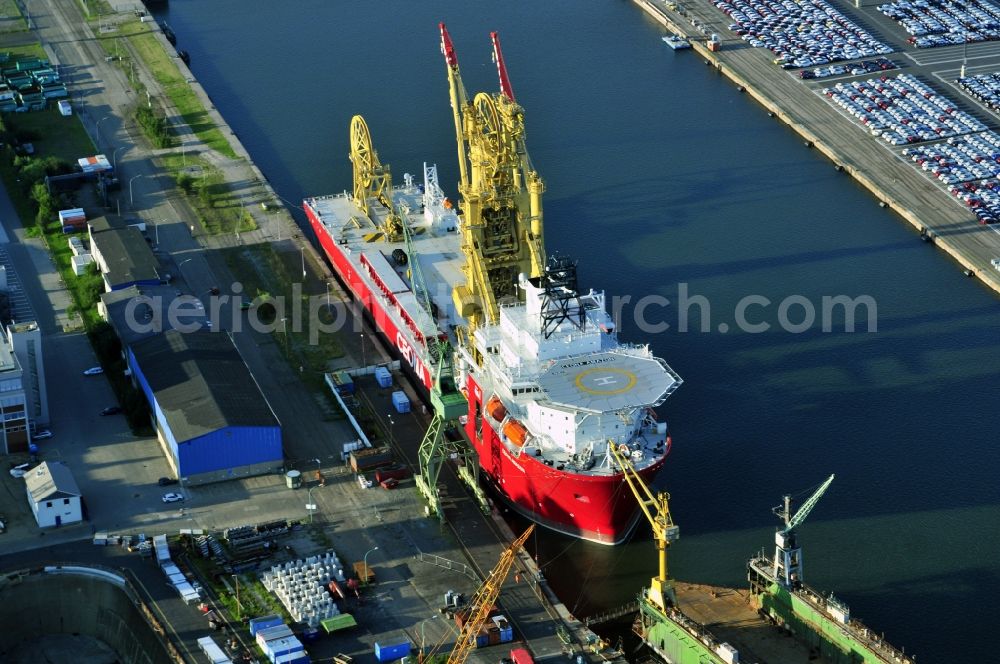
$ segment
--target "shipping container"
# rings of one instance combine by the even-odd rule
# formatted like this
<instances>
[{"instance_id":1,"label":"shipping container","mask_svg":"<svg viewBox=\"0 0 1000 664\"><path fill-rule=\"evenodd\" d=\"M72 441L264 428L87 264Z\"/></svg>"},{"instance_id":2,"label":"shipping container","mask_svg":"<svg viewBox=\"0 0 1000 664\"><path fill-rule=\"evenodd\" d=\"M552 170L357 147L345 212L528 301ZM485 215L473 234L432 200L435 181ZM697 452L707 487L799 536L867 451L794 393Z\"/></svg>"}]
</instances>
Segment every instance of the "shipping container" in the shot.
<instances>
[{"instance_id":1,"label":"shipping container","mask_svg":"<svg viewBox=\"0 0 1000 664\"><path fill-rule=\"evenodd\" d=\"M391 467L378 469L375 473L375 478L376 482L380 483L388 479L404 480L410 476L410 471L408 467L401 465L397 465Z\"/></svg>"},{"instance_id":2,"label":"shipping container","mask_svg":"<svg viewBox=\"0 0 1000 664\"><path fill-rule=\"evenodd\" d=\"M352 377L347 373L343 371L339 371L334 373L332 378L337 390L340 395L351 395L355 393L355 386Z\"/></svg>"},{"instance_id":3,"label":"shipping container","mask_svg":"<svg viewBox=\"0 0 1000 664\"><path fill-rule=\"evenodd\" d=\"M392 383L392 376L389 370L384 367L376 367L374 374L376 380L379 386L383 388L391 387Z\"/></svg>"},{"instance_id":4,"label":"shipping container","mask_svg":"<svg viewBox=\"0 0 1000 664\"><path fill-rule=\"evenodd\" d=\"M517 648L510 651L510 657L514 664L534 664L533 658L528 650L524 648Z\"/></svg>"},{"instance_id":5,"label":"shipping container","mask_svg":"<svg viewBox=\"0 0 1000 664\"><path fill-rule=\"evenodd\" d=\"M232 664L231 659L226 656L224 652L215 642L211 637L207 636L197 639L198 646L207 657L207 661L211 664Z\"/></svg>"},{"instance_id":6,"label":"shipping container","mask_svg":"<svg viewBox=\"0 0 1000 664\"><path fill-rule=\"evenodd\" d=\"M393 460L391 452L387 447L356 450L350 453L350 461L352 469L356 472L373 469L381 466L390 465Z\"/></svg>"},{"instance_id":7,"label":"shipping container","mask_svg":"<svg viewBox=\"0 0 1000 664\"><path fill-rule=\"evenodd\" d=\"M249 624L249 631L252 636L256 636L259 631L283 625L284 623L283 619L279 616L275 615L269 615L271 616L266 616L250 619Z\"/></svg>"},{"instance_id":8,"label":"shipping container","mask_svg":"<svg viewBox=\"0 0 1000 664\"><path fill-rule=\"evenodd\" d=\"M275 657L274 664L310 664L311 661L309 657L303 650L299 652L291 653Z\"/></svg>"},{"instance_id":9,"label":"shipping container","mask_svg":"<svg viewBox=\"0 0 1000 664\"><path fill-rule=\"evenodd\" d=\"M282 625L263 629L259 629L256 635L256 641L263 650L268 642L277 641L295 636L287 625L281 624Z\"/></svg>"},{"instance_id":10,"label":"shipping container","mask_svg":"<svg viewBox=\"0 0 1000 664\"><path fill-rule=\"evenodd\" d=\"M394 391L391 396L393 406L398 413L409 413L411 408L410 401L404 391Z\"/></svg>"},{"instance_id":11,"label":"shipping container","mask_svg":"<svg viewBox=\"0 0 1000 664\"><path fill-rule=\"evenodd\" d=\"M285 655L291 653L304 652L304 647L300 641L293 636L267 641L262 649L267 653L270 661L274 662L275 658L281 655Z\"/></svg>"},{"instance_id":12,"label":"shipping container","mask_svg":"<svg viewBox=\"0 0 1000 664\"><path fill-rule=\"evenodd\" d=\"M411 645L409 641L402 641L404 642L381 644L377 641L374 645L374 651L376 659L380 662L388 662L409 656L411 649Z\"/></svg>"}]
</instances>

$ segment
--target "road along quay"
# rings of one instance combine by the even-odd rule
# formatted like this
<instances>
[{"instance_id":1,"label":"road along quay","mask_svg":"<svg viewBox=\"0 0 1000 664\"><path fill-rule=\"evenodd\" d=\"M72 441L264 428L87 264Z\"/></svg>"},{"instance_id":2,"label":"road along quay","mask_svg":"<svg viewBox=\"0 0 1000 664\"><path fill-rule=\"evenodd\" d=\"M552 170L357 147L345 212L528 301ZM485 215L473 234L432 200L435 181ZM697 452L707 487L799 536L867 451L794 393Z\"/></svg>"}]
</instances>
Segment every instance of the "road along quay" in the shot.
<instances>
[{"instance_id":1,"label":"road along quay","mask_svg":"<svg viewBox=\"0 0 1000 664\"><path fill-rule=\"evenodd\" d=\"M736 86L796 132L808 148L814 148L827 157L838 171L846 172L873 194L881 206L892 210L958 262L969 276L974 276L1000 294L1000 273L990 263L1000 255L1000 232L991 226L978 224L966 208L902 156L901 151L884 144L827 101L820 88L834 84L827 79L814 88L772 62L773 55L765 48L752 48L726 27L730 19L706 1L694 0L681 4L659 0L633 0L644 12L670 31L686 37L705 63L734 82ZM898 51L887 56L904 70L941 89L953 60L928 59L925 54L910 55L899 39L891 39L893 28L882 21L878 26L891 34L884 40ZM947 88L947 96L985 121L990 130L998 127L997 117L961 94L957 87ZM1000 43L977 45L997 59L994 69L1000 70ZM719 37L720 50L709 50L708 41L713 34ZM961 47L955 47L961 61ZM850 17L854 14L838 6Z\"/></svg>"}]
</instances>

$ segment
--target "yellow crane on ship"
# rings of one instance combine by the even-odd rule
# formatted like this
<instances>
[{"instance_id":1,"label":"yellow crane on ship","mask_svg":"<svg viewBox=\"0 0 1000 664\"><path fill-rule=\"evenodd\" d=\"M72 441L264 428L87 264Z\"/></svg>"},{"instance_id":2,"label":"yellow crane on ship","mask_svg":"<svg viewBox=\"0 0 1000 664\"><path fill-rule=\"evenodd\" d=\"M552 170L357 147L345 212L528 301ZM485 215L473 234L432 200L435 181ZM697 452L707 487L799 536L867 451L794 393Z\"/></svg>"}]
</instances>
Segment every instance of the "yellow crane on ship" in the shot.
<instances>
[{"instance_id":1,"label":"yellow crane on ship","mask_svg":"<svg viewBox=\"0 0 1000 664\"><path fill-rule=\"evenodd\" d=\"M669 606L676 606L676 597L673 580L668 574L668 550L671 544L679 539L679 527L674 524L669 508L669 494L661 491L655 494L635 469L629 457L610 440L609 447L615 460L621 468L627 484L634 495L643 513L651 525L658 553L659 563L658 575L653 577L647 593L647 600L663 612Z\"/></svg>"},{"instance_id":2,"label":"yellow crane on ship","mask_svg":"<svg viewBox=\"0 0 1000 664\"><path fill-rule=\"evenodd\" d=\"M489 617L490 611L494 608L504 583L522 546L534 530L536 525L532 524L503 551L497 564L490 572L486 579L476 591L469 604L467 617L445 664L464 664L472 650L476 648L476 637ZM442 640L427 654L426 659L430 658L442 648Z\"/></svg>"},{"instance_id":3,"label":"yellow crane on ship","mask_svg":"<svg viewBox=\"0 0 1000 664\"><path fill-rule=\"evenodd\" d=\"M440 23L441 49L445 58L457 141L459 173L461 248L465 258L463 269L465 281L453 286L452 297L457 313L468 321L468 326L456 329L457 340L474 356L479 356L471 335L479 325L498 322L500 302L519 300L518 281L520 274L534 279L545 276L542 199L545 185L530 161L524 139L524 112L515 100L496 32L491 33L492 50L500 82L500 93L479 93L470 101L461 77L454 47L445 25ZM448 343L429 348L439 372L430 395L435 414L419 449L420 472L415 479L418 488L438 517L444 517L437 482L444 459L460 450L468 461L459 465L459 475L471 487L483 508L488 504L475 476L476 461L471 453L445 437L446 424L461 417L461 406L448 361L453 351Z\"/></svg>"},{"instance_id":4,"label":"yellow crane on ship","mask_svg":"<svg viewBox=\"0 0 1000 664\"><path fill-rule=\"evenodd\" d=\"M496 32L491 33L493 55L500 81L500 93L479 93L470 101L462 81L453 44L445 25L440 23L441 47L447 66L450 96L456 132L460 176L462 249L466 259L464 283L454 286L452 296L457 312L469 322L468 334L484 323L496 323L499 315L499 302L519 299L517 283L520 274L536 278L543 276L546 259L544 250L542 196L545 184L530 162L524 139L524 111L515 99Z\"/></svg>"},{"instance_id":5,"label":"yellow crane on ship","mask_svg":"<svg viewBox=\"0 0 1000 664\"><path fill-rule=\"evenodd\" d=\"M352 119L350 127L350 157L353 167L353 199L358 207L374 222L387 241L394 242L401 240L403 236L403 223L391 200L392 179L390 166L381 164L373 145L370 132L367 123L361 115L355 115ZM376 210L374 203L381 204L383 209Z\"/></svg>"}]
</instances>

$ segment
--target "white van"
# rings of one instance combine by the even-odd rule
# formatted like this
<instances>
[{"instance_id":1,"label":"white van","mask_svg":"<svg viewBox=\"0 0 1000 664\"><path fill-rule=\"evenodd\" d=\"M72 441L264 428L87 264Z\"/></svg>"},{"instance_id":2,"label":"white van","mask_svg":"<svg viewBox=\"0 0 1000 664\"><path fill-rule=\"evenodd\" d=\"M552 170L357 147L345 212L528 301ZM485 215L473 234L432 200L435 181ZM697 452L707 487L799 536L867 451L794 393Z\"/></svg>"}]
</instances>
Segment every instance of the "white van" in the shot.
<instances>
[{"instance_id":1,"label":"white van","mask_svg":"<svg viewBox=\"0 0 1000 664\"><path fill-rule=\"evenodd\" d=\"M58 108L61 115L66 116L72 116L72 108L70 102L67 100L60 100L58 103Z\"/></svg>"}]
</instances>

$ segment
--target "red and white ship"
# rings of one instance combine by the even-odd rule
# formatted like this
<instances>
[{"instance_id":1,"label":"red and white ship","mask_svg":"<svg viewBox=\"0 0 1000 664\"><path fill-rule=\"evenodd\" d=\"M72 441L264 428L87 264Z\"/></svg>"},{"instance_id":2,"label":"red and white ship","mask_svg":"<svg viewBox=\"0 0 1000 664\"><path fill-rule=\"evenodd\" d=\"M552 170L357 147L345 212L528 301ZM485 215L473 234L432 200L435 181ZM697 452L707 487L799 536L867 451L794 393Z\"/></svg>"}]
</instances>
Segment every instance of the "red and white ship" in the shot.
<instances>
[{"instance_id":1,"label":"red and white ship","mask_svg":"<svg viewBox=\"0 0 1000 664\"><path fill-rule=\"evenodd\" d=\"M424 165L422 184L407 173L402 186L389 186L362 203L351 193L305 199L304 208L318 240L340 278L428 391L434 388L435 376L427 344L446 337L455 346L455 377L469 404L464 429L475 450L484 475L510 506L529 519L558 532L607 545L624 540L639 519L638 506L608 448L612 444L625 454L647 482L651 482L671 448L666 425L653 412L681 383L681 379L646 346L620 343L602 291L577 291L575 262L550 258L542 275L518 277L515 297L506 298L495 319L481 322L459 340L456 330L470 329L456 307L455 286L468 280L467 257L462 245L464 215L459 215L440 189L435 166ZM392 241L387 229L404 224L408 240ZM359 135L367 136L367 126L361 120ZM384 172L370 150L376 172Z\"/></svg>"}]
</instances>

